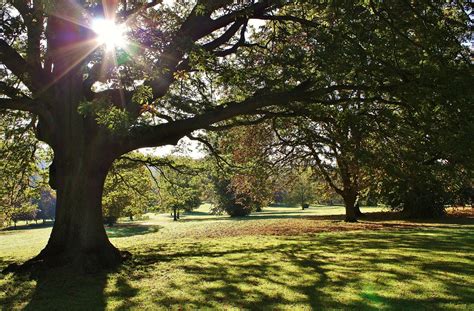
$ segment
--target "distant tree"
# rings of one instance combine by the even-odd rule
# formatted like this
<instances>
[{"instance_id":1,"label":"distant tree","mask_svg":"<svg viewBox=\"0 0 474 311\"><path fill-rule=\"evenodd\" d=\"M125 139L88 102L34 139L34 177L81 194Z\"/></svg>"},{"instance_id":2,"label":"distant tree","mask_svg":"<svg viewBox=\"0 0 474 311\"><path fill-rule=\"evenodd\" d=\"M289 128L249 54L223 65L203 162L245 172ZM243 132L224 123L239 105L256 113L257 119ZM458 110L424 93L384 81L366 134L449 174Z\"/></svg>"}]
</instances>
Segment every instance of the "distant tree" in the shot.
<instances>
[{"instance_id":1,"label":"distant tree","mask_svg":"<svg viewBox=\"0 0 474 311\"><path fill-rule=\"evenodd\" d=\"M342 205L345 203L344 202L341 196L329 185L327 183L320 175L316 176L314 183L315 183L315 185L316 199L319 204L330 205Z\"/></svg>"},{"instance_id":2,"label":"distant tree","mask_svg":"<svg viewBox=\"0 0 474 311\"><path fill-rule=\"evenodd\" d=\"M231 184L231 180L221 176L221 177L214 179L214 190L215 192L213 201L214 205L212 212L218 214L226 212L225 213L232 217L240 217L249 215L253 211L257 209L257 203L252 201L251 197L243 193L236 193L233 189Z\"/></svg>"},{"instance_id":3,"label":"distant tree","mask_svg":"<svg viewBox=\"0 0 474 311\"><path fill-rule=\"evenodd\" d=\"M231 172L230 181L231 190L242 204L246 201L252 208L255 212L260 212L264 206L269 204L273 196L275 180L274 171L265 149L266 149L272 138L272 133L267 124L264 123L256 125L252 125L244 127L235 127L225 134L227 146L222 149L224 142L221 142L221 148L220 152L222 155L223 149L230 154L228 158L234 167Z\"/></svg>"},{"instance_id":4,"label":"distant tree","mask_svg":"<svg viewBox=\"0 0 474 311\"><path fill-rule=\"evenodd\" d=\"M36 215L36 219L40 219L43 220L43 224L47 219L54 220L55 216L56 204L56 197L54 193L50 188L45 187L40 190L40 195L39 199L35 201L37 205L38 210Z\"/></svg>"},{"instance_id":5,"label":"distant tree","mask_svg":"<svg viewBox=\"0 0 474 311\"><path fill-rule=\"evenodd\" d=\"M346 208L346 221L354 221L362 215L359 208L359 201L362 194L369 186L367 179L367 167L371 161L371 145L375 137L378 122L382 122L386 117L386 109L382 103L358 103L353 94L342 94L338 97L347 96L348 103L342 104L315 105L303 116L291 119L279 119L274 122L274 128L283 156L288 157L300 165L309 166L314 170L314 175L319 175L319 179L324 181L331 189L341 197ZM313 189L313 196L317 192Z\"/></svg>"},{"instance_id":6,"label":"distant tree","mask_svg":"<svg viewBox=\"0 0 474 311\"><path fill-rule=\"evenodd\" d=\"M288 193L286 197L286 201L291 204L297 204L304 209L315 201L316 197L316 185L314 179L314 174L311 168L295 168L290 174L290 179L287 184Z\"/></svg>"},{"instance_id":7,"label":"distant tree","mask_svg":"<svg viewBox=\"0 0 474 311\"><path fill-rule=\"evenodd\" d=\"M11 215L11 222L12 220L16 229L17 223L19 221L25 221L27 225L29 223L28 222L33 220L36 219L37 210L37 206L30 202L17 206L16 206Z\"/></svg>"},{"instance_id":8,"label":"distant tree","mask_svg":"<svg viewBox=\"0 0 474 311\"><path fill-rule=\"evenodd\" d=\"M35 142L31 124L25 123L25 113L10 113L3 116L0 120L0 210L3 219L7 223L11 221L15 223L19 220L29 220L35 212L31 202L39 196L38 188L39 184L35 179L40 173L40 169L38 166L38 154L37 150L38 146Z\"/></svg>"},{"instance_id":9,"label":"distant tree","mask_svg":"<svg viewBox=\"0 0 474 311\"><path fill-rule=\"evenodd\" d=\"M200 176L201 171L199 166L202 164L198 161L185 157L169 157L169 163L174 163L160 169L161 173L159 177L159 209L172 212L174 221L178 220L180 216L180 212L187 211L191 211L200 206L201 202L202 192L201 183L202 179Z\"/></svg>"},{"instance_id":10,"label":"distant tree","mask_svg":"<svg viewBox=\"0 0 474 311\"><path fill-rule=\"evenodd\" d=\"M210 161L210 179L214 186L214 206L213 211L217 213L225 212L232 216L244 216L249 214L253 211L261 211L263 207L269 204L273 197L275 178L268 155L264 150L272 137L271 132L266 124L256 124L258 125L237 126L213 135L207 145L212 145L209 157L214 159Z\"/></svg>"},{"instance_id":11,"label":"distant tree","mask_svg":"<svg viewBox=\"0 0 474 311\"><path fill-rule=\"evenodd\" d=\"M140 162L136 162L126 159L121 159L116 161L110 171L105 183L103 199L102 205L103 209L104 220L108 225L113 225L119 217L128 217L133 221L133 217L141 215L151 208L156 199L157 194L154 188L149 170Z\"/></svg>"}]
</instances>

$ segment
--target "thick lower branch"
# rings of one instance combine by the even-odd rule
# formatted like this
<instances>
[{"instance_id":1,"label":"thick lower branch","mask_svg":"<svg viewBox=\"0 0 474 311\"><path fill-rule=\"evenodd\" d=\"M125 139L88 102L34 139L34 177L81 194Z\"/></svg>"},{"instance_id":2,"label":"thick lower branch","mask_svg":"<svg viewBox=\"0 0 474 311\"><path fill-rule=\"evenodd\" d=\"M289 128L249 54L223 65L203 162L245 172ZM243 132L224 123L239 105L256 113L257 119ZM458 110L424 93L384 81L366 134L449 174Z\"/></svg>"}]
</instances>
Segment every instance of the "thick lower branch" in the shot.
<instances>
[{"instance_id":1,"label":"thick lower branch","mask_svg":"<svg viewBox=\"0 0 474 311\"><path fill-rule=\"evenodd\" d=\"M15 110L31 112L36 114L40 114L42 108L40 104L39 104L35 101L29 98L16 98L12 99L8 98L0 98L0 109Z\"/></svg>"},{"instance_id":2,"label":"thick lower branch","mask_svg":"<svg viewBox=\"0 0 474 311\"><path fill-rule=\"evenodd\" d=\"M309 94L305 93L312 84L308 82L304 82L288 91L265 94L258 92L253 96L241 102L232 102L215 108L215 109L190 118L166 123L151 127L136 128L128 139L128 151L146 147L153 147L166 144L176 144L179 139L196 130L206 128L215 123L248 113L260 108L275 105L284 105L302 98L304 98Z\"/></svg>"},{"instance_id":3,"label":"thick lower branch","mask_svg":"<svg viewBox=\"0 0 474 311\"><path fill-rule=\"evenodd\" d=\"M0 39L0 63L4 64L7 68L25 84L31 91L40 90L43 86L43 84L39 78L43 75L42 69L27 63L25 59L3 39Z\"/></svg>"}]
</instances>

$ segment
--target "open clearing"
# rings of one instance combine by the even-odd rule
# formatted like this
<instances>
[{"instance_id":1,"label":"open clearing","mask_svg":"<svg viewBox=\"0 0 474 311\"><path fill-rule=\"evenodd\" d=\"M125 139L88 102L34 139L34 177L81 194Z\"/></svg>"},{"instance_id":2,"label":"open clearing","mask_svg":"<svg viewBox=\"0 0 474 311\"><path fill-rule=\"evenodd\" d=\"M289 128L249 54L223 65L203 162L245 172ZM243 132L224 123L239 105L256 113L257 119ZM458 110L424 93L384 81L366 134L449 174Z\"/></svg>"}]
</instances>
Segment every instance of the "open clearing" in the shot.
<instances>
[{"instance_id":1,"label":"open clearing","mask_svg":"<svg viewBox=\"0 0 474 311\"><path fill-rule=\"evenodd\" d=\"M21 309L38 310L79 309L83 310L164 309L261 309L270 310L321 309L413 309L474 310L474 216L471 208L441 221L407 222L388 216L375 208L365 208L362 212L373 212L357 224L348 224L341 221L344 210L340 207L313 207L304 211L297 208L273 207L245 218L231 219L224 216L212 216L207 213L208 206L203 206L198 210L183 216L180 222L173 222L168 215L148 215L149 218L131 223L125 222L107 230L112 242L121 249L131 251L134 258L116 271L71 279L69 272L61 268L32 276L3 276L0 280L0 303L3 310ZM0 269L10 263L23 261L35 255L46 244L51 228L46 226L16 230L0 231Z\"/></svg>"}]
</instances>

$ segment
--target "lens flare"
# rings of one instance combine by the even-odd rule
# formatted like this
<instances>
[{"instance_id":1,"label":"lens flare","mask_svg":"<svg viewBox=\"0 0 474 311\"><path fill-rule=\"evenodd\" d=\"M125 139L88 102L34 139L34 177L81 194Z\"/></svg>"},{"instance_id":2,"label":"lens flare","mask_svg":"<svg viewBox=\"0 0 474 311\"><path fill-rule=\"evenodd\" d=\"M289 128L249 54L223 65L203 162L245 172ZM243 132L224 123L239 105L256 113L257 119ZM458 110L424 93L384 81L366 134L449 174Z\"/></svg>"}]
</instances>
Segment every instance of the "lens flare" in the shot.
<instances>
[{"instance_id":1,"label":"lens flare","mask_svg":"<svg viewBox=\"0 0 474 311\"><path fill-rule=\"evenodd\" d=\"M124 48L127 43L127 39L125 35L126 29L125 24L116 24L113 20L103 19L97 19L92 22L91 28L97 35L96 39L99 45L105 45L106 50L110 51L116 48Z\"/></svg>"}]
</instances>

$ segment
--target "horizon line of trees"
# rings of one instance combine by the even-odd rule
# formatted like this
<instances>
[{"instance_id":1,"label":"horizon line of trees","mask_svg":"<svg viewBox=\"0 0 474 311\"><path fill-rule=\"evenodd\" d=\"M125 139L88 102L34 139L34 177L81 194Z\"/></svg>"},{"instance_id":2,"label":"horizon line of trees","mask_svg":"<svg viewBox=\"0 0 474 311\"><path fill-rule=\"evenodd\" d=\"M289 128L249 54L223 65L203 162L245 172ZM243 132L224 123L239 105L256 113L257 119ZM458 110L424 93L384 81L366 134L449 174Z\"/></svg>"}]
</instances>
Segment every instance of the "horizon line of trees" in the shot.
<instances>
[{"instance_id":1,"label":"horizon line of trees","mask_svg":"<svg viewBox=\"0 0 474 311\"><path fill-rule=\"evenodd\" d=\"M298 151L299 156L293 159L287 156L284 162L275 157L271 162L268 157L268 150L275 151L275 144L281 144L281 134L271 133L272 129L263 123L254 126L235 128L219 137L214 137L214 144L219 150L219 154L211 154L218 149L212 149L206 157L201 159L193 159L188 157L171 156L163 158L150 158L138 153L127 156L115 163L106 181L103 202L104 224L112 225L121 217L126 217L132 220L148 212L159 212L170 213L174 220L178 220L181 212L190 212L204 202L212 203L211 213L220 214L225 213L233 217L245 216L253 212L261 212L263 207L273 204L280 204L304 208L314 204L336 205L340 204L348 206L342 195L336 191L327 178L329 173L337 175L337 163L325 167L326 171L321 172L321 167L306 165L294 160L300 160L302 150ZM450 185L449 191L440 184L425 188L429 180L413 180L416 192L408 192L404 189L394 188L388 189L383 187L392 187L395 178L406 181L410 176L384 176L383 182L376 184L377 175L371 175L378 166L370 168L365 165L364 186L358 189L355 204L359 210L357 217L361 217L359 206L375 206L380 203L396 211L403 211L407 217L427 217L440 216L447 205L473 205L473 189L468 179L461 179L454 183L455 179L451 179L443 185ZM13 208L2 207L1 214L3 224L15 224L19 221L27 222L50 219L55 220L55 195L42 181L42 186L35 188L30 185L23 185L16 188L20 192L27 188L28 194L22 196L24 200ZM3 182L13 179L5 176ZM443 196L441 201L437 201L438 195ZM5 194L1 202L6 202ZM428 204L421 208L419 204ZM30 184L30 177L25 179ZM371 162L374 158L367 157ZM37 184L41 183L37 177Z\"/></svg>"}]
</instances>

